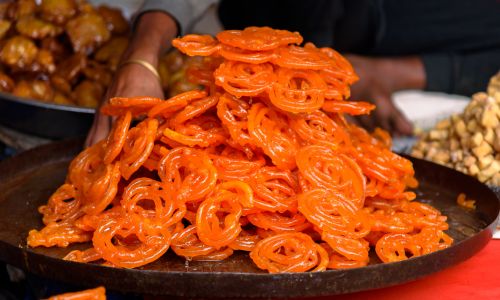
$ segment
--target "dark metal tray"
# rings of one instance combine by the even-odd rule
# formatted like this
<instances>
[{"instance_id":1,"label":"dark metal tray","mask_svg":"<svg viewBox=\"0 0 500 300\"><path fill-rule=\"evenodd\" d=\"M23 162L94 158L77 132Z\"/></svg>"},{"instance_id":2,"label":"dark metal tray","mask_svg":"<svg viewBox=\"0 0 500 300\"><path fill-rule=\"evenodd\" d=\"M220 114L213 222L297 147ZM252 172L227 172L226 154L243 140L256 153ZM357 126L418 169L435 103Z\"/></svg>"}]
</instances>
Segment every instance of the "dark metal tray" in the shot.
<instances>
[{"instance_id":1,"label":"dark metal tray","mask_svg":"<svg viewBox=\"0 0 500 300\"><path fill-rule=\"evenodd\" d=\"M447 168L422 160L412 159L421 185L417 191L419 199L436 207L449 217L450 234L456 241L449 249L395 263L381 264L374 258L369 266L350 270L336 270L314 273L286 274L267 274L256 268L245 253L237 253L223 262L188 262L169 252L159 260L142 268L132 270L106 267L98 265L69 262L60 259L70 250L88 248L86 244L73 246L66 249L52 248L41 248L31 249L26 247L26 237L29 229L42 227L41 217L36 210L64 180L69 161L81 148L81 142L60 142L31 150L9 160L0 163L0 259L41 276L75 284L92 286L104 285L111 290L143 294L200 297L250 298L255 297L292 297L334 295L389 286L411 281L451 266L467 259L484 247L491 238L499 211L499 202L494 193L484 185L472 178ZM477 210L467 211L456 205L456 197L459 192L465 192L468 196L477 200Z\"/></svg>"},{"instance_id":2,"label":"dark metal tray","mask_svg":"<svg viewBox=\"0 0 500 300\"><path fill-rule=\"evenodd\" d=\"M0 92L0 124L20 132L50 139L61 139L82 136L86 135L92 123L95 109L75 106L53 104L36 100L20 98L10 94Z\"/></svg>"}]
</instances>

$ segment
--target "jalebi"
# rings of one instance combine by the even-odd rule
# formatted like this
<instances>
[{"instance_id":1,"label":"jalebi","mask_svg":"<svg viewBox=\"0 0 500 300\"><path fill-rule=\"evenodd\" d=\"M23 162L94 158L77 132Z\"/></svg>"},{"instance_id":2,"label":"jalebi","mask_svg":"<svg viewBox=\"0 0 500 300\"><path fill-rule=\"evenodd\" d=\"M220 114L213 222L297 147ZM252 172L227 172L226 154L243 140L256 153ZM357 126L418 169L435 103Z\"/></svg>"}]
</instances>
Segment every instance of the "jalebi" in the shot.
<instances>
[{"instance_id":1,"label":"jalebi","mask_svg":"<svg viewBox=\"0 0 500 300\"><path fill-rule=\"evenodd\" d=\"M379 129L372 134L346 121L344 115L367 115L376 107L368 102L348 101L351 86L358 78L349 62L333 49L316 47L309 43L301 47L302 37L297 33L265 27L250 27L242 31L236 30L222 31L217 37L189 35L174 40L173 45L188 55L205 56L186 70L187 78L202 89L183 93L166 100L149 97L113 98L101 108L102 113L116 117L113 128L106 139L82 151L71 163L66 181L39 210L43 217L44 229L29 231L28 246L65 247L73 243L90 242L89 248L69 252L64 259L84 263L101 263L109 266L131 268L143 266L158 259L171 248L174 253L191 260L224 260L235 251L246 251L258 267L269 272L299 272L362 267L370 263L369 252L374 251L383 262L394 262L444 249L454 241L444 231L448 229L445 216L431 206L414 201L416 194L407 190L418 185L411 162L390 151L391 141L389 134Z\"/></svg>"},{"instance_id":2,"label":"jalebi","mask_svg":"<svg viewBox=\"0 0 500 300\"><path fill-rule=\"evenodd\" d=\"M97 288L81 291L62 294L49 297L48 300L106 300L106 291L104 287L97 287Z\"/></svg>"}]
</instances>

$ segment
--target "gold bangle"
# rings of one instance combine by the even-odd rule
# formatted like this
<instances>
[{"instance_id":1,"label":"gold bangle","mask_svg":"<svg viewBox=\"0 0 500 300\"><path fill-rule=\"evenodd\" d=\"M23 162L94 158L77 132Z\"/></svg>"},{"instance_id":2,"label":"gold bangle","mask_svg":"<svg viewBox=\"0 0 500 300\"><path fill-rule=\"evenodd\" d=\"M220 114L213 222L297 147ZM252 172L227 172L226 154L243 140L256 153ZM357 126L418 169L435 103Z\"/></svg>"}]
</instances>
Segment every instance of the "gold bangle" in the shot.
<instances>
[{"instance_id":1,"label":"gold bangle","mask_svg":"<svg viewBox=\"0 0 500 300\"><path fill-rule=\"evenodd\" d=\"M157 79L161 81L160 75L159 74L156 68L150 63L144 60L138 59L129 59L131 60L127 60L120 64L120 68L121 67L128 64L138 64L146 68L154 74Z\"/></svg>"}]
</instances>

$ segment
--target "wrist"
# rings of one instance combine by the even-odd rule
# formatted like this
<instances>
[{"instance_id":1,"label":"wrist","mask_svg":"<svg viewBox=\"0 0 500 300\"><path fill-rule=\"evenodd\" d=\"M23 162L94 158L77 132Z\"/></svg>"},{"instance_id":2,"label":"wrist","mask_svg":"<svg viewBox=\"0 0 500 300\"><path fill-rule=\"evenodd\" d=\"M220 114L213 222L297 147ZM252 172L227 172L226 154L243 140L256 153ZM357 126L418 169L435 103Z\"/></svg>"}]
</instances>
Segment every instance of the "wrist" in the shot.
<instances>
[{"instance_id":1,"label":"wrist","mask_svg":"<svg viewBox=\"0 0 500 300\"><path fill-rule=\"evenodd\" d=\"M132 49L124 55L122 59L122 63L127 61L134 60L141 60L146 62L150 64L155 68L159 68L158 67L159 56L157 51L153 51L156 49L148 49L139 48L135 49Z\"/></svg>"},{"instance_id":2,"label":"wrist","mask_svg":"<svg viewBox=\"0 0 500 300\"><path fill-rule=\"evenodd\" d=\"M174 19L169 15L163 12L152 11L150 12L146 12L137 19L135 28L129 46L122 59L123 61L133 59L138 59L146 61L156 67L157 67L159 58L170 46L171 41L175 36L177 32L177 25Z\"/></svg>"}]
</instances>

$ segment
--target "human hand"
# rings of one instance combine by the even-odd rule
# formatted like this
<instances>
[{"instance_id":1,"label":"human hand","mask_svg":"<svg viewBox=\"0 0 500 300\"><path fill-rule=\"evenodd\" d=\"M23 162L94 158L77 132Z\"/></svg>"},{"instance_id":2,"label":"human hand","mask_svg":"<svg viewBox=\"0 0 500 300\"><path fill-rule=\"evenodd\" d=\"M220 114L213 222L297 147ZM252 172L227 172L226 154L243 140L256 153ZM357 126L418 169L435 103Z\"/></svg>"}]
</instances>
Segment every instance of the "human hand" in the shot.
<instances>
[{"instance_id":1,"label":"human hand","mask_svg":"<svg viewBox=\"0 0 500 300\"><path fill-rule=\"evenodd\" d=\"M127 49L122 57L122 61L133 60L142 60L150 64L154 67L158 67L158 57L170 47L170 43L177 33L177 26L173 18L169 15L162 12L154 11L145 13L138 19L134 34ZM153 96L163 99L164 97L163 91L159 80L153 72L140 64L130 63L121 66L115 74L114 78L105 95L103 104L113 97ZM103 115L97 109L93 124L88 134L85 144L86 147L92 145L105 138L111 129L113 121L111 117Z\"/></svg>"},{"instance_id":2,"label":"human hand","mask_svg":"<svg viewBox=\"0 0 500 300\"><path fill-rule=\"evenodd\" d=\"M393 58L374 58L355 55L346 55L346 57L352 64L360 80L352 86L351 93L351 99L373 102L378 107L368 116L363 116L356 119L361 125L370 130L379 127L388 131L394 135L411 135L413 131L411 123L395 105L391 99L393 93L399 90L410 89L423 89L425 82L425 74L421 60L417 57Z\"/></svg>"},{"instance_id":3,"label":"human hand","mask_svg":"<svg viewBox=\"0 0 500 300\"><path fill-rule=\"evenodd\" d=\"M138 64L128 64L121 67L116 73L113 81L105 94L104 103L106 103L111 97L116 97L150 96L164 99L164 94L159 79L148 69ZM104 115L97 110L95 115L93 124L87 136L85 143L85 147L90 146L105 138L111 129L113 120L112 117Z\"/></svg>"}]
</instances>

